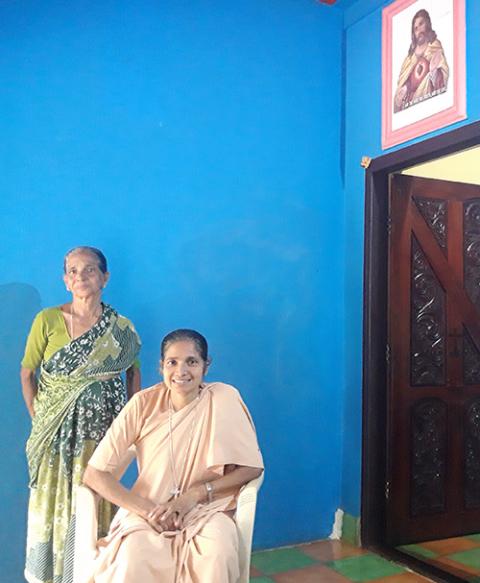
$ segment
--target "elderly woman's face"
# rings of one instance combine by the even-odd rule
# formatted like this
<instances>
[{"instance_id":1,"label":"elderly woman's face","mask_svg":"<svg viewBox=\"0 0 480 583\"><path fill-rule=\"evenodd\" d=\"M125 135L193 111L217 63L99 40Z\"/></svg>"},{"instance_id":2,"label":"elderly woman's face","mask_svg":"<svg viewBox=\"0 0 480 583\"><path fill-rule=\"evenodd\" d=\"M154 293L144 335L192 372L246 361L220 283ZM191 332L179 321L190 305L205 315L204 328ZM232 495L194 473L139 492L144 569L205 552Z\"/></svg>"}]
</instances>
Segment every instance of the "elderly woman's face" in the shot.
<instances>
[{"instance_id":1,"label":"elderly woman's face","mask_svg":"<svg viewBox=\"0 0 480 583\"><path fill-rule=\"evenodd\" d=\"M194 342L190 340L181 340L173 343L169 345L165 352L164 358L161 363L164 382L170 390L182 396L187 399L196 397L207 369L207 363L203 360L198 351Z\"/></svg>"},{"instance_id":2,"label":"elderly woman's face","mask_svg":"<svg viewBox=\"0 0 480 583\"><path fill-rule=\"evenodd\" d=\"M64 280L67 290L71 291L74 296L81 298L85 298L99 294L107 282L110 274L104 273L100 270L97 257L93 254L86 251L78 251L70 254L66 260L66 271L64 275Z\"/></svg>"}]
</instances>

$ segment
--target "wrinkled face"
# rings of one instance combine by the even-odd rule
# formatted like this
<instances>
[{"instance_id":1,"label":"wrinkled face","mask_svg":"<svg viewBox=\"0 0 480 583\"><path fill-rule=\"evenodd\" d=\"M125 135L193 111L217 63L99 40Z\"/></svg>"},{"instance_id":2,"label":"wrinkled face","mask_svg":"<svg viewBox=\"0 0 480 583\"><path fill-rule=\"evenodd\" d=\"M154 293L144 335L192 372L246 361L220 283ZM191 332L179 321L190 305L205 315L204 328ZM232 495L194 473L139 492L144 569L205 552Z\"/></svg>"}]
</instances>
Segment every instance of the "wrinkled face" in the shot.
<instances>
[{"instance_id":1,"label":"wrinkled face","mask_svg":"<svg viewBox=\"0 0 480 583\"><path fill-rule=\"evenodd\" d=\"M425 43L427 38L427 23L424 17L420 16L415 20L414 25L414 34L417 44L421 45Z\"/></svg>"},{"instance_id":2,"label":"wrinkled face","mask_svg":"<svg viewBox=\"0 0 480 583\"><path fill-rule=\"evenodd\" d=\"M163 361L161 362L162 372L165 384L172 392L182 397L188 402L192 400L198 395L203 378L208 368L207 363L203 360L198 351L194 342L190 340L180 340L169 345L165 352Z\"/></svg>"},{"instance_id":3,"label":"wrinkled face","mask_svg":"<svg viewBox=\"0 0 480 583\"><path fill-rule=\"evenodd\" d=\"M92 253L85 251L80 251L69 254L66 260L66 271L64 275L64 281L67 288L75 296L81 298L86 298L100 293L108 280L110 274L101 272L97 257Z\"/></svg>"}]
</instances>

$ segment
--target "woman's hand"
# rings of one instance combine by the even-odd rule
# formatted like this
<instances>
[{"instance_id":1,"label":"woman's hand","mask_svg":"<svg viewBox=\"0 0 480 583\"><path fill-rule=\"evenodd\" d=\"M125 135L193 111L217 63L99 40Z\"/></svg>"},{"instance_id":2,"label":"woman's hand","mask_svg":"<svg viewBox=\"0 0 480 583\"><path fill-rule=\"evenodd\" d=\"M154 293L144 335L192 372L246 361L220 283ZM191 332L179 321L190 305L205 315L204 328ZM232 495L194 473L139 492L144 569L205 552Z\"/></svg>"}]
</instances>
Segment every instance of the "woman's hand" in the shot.
<instances>
[{"instance_id":1,"label":"woman's hand","mask_svg":"<svg viewBox=\"0 0 480 583\"><path fill-rule=\"evenodd\" d=\"M24 368L26 367L21 367L20 375L23 395L27 409L32 419L35 415L34 405L35 397L37 393L37 383L35 374L35 370Z\"/></svg>"},{"instance_id":2,"label":"woman's hand","mask_svg":"<svg viewBox=\"0 0 480 583\"><path fill-rule=\"evenodd\" d=\"M175 499L172 499L168 502L157 506L154 510L150 512L147 519L153 528L159 532L180 529L183 525L183 520L186 514L199 502L201 498L195 487Z\"/></svg>"},{"instance_id":3,"label":"woman's hand","mask_svg":"<svg viewBox=\"0 0 480 583\"><path fill-rule=\"evenodd\" d=\"M151 521L149 517L152 512L158 507L157 503L147 498L132 492L126 488L108 471L101 471L88 464L83 475L83 483L96 492L102 497L116 505L129 511L139 516L151 524L152 527L160 533L163 529L159 530Z\"/></svg>"},{"instance_id":4,"label":"woman's hand","mask_svg":"<svg viewBox=\"0 0 480 583\"><path fill-rule=\"evenodd\" d=\"M144 517L153 529L160 533L166 530L170 530L169 525L166 521L162 519L163 514L165 513L168 508L168 502L161 504L155 505L145 517Z\"/></svg>"}]
</instances>

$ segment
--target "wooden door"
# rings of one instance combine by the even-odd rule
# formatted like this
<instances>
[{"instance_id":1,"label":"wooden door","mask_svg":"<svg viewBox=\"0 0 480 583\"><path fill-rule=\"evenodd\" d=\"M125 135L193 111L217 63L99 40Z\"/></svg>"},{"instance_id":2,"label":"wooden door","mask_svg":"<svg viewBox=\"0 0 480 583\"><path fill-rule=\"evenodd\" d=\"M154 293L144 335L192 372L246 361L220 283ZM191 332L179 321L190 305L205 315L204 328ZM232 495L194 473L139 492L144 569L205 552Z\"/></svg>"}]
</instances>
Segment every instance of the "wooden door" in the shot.
<instances>
[{"instance_id":1,"label":"wooden door","mask_svg":"<svg viewBox=\"0 0 480 583\"><path fill-rule=\"evenodd\" d=\"M389 362L386 509L387 542L393 545L443 538L480 531L480 186L396 175L391 178L390 198L389 301L389 342L387 356Z\"/></svg>"}]
</instances>

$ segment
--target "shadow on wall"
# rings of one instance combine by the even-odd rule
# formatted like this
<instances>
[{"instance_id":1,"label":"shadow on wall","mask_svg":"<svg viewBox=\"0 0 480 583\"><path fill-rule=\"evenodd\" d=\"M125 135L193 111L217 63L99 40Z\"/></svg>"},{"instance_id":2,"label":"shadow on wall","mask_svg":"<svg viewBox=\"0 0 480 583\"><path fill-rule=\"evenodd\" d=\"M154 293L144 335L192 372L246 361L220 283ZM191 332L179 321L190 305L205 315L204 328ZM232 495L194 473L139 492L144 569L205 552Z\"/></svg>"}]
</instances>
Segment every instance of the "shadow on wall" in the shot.
<instances>
[{"instance_id":1,"label":"shadow on wall","mask_svg":"<svg viewBox=\"0 0 480 583\"><path fill-rule=\"evenodd\" d=\"M11 283L0 286L0 368L1 390L0 425L0 478L1 482L0 511L1 520L0 533L0 546L1 550L0 573L13 583L23 581L23 564L24 560L26 515L28 495L27 472L24 449L30 428L30 420L22 399L19 377L19 368L27 335L34 316L41 308L40 293L30 285L19 283ZM16 528L21 523L22 529Z\"/></svg>"}]
</instances>

